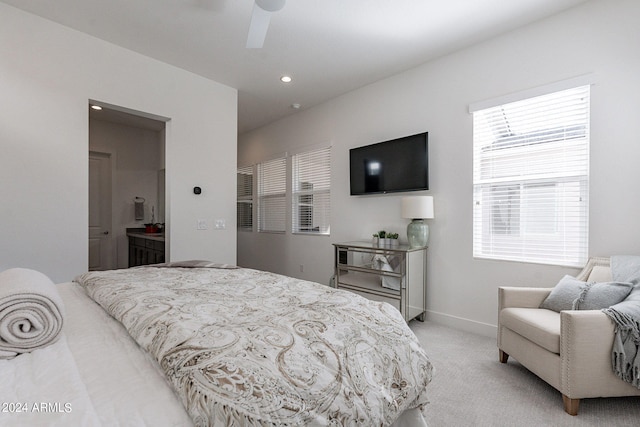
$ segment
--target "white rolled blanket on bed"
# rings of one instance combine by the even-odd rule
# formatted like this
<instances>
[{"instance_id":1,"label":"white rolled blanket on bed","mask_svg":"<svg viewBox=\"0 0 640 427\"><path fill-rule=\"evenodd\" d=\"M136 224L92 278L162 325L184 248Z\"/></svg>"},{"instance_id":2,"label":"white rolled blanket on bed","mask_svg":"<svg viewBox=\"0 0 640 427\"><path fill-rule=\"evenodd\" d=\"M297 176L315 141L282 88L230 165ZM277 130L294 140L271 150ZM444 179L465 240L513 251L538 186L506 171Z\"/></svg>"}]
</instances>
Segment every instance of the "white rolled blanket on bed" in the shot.
<instances>
[{"instance_id":1,"label":"white rolled blanket on bed","mask_svg":"<svg viewBox=\"0 0 640 427\"><path fill-rule=\"evenodd\" d=\"M64 307L55 285L46 275L34 270L22 268L14 268L0 272L0 359L11 359L21 354L45 347L55 342L59 337L62 328Z\"/></svg>"}]
</instances>

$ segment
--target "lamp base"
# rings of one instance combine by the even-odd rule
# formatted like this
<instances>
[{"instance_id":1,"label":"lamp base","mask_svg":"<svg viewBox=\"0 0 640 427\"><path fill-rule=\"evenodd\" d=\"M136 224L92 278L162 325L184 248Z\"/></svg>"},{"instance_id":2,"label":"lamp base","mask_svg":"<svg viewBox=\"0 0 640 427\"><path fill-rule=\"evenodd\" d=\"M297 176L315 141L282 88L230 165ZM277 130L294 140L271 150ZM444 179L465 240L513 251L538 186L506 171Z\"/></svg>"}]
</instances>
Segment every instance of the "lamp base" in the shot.
<instances>
[{"instance_id":1,"label":"lamp base","mask_svg":"<svg viewBox=\"0 0 640 427\"><path fill-rule=\"evenodd\" d=\"M429 228L423 219L413 219L411 223L408 224L407 229L407 235L409 244L411 248L423 247L427 246L429 235Z\"/></svg>"}]
</instances>

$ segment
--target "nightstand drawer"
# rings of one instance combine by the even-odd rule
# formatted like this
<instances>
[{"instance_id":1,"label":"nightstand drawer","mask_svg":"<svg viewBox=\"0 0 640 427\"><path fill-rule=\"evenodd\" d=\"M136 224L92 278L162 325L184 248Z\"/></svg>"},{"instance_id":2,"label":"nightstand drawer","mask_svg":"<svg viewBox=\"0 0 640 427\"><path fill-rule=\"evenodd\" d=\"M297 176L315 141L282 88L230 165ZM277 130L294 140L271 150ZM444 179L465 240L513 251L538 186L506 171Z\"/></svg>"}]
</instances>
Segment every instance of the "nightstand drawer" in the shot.
<instances>
[{"instance_id":1,"label":"nightstand drawer","mask_svg":"<svg viewBox=\"0 0 640 427\"><path fill-rule=\"evenodd\" d=\"M334 283L337 288L356 293L361 296L375 301L386 302L398 309L407 322L415 318L423 322L426 309L426 281L427 247L414 247L404 244L391 247L381 246L372 242L346 242L333 244L335 248L335 272Z\"/></svg>"},{"instance_id":2,"label":"nightstand drawer","mask_svg":"<svg viewBox=\"0 0 640 427\"><path fill-rule=\"evenodd\" d=\"M372 294L351 289L341 288L340 286L337 288L347 290L351 292L359 295L370 300L380 302L386 302L390 304L394 307L400 312L400 300L398 299L391 298L376 294Z\"/></svg>"}]
</instances>

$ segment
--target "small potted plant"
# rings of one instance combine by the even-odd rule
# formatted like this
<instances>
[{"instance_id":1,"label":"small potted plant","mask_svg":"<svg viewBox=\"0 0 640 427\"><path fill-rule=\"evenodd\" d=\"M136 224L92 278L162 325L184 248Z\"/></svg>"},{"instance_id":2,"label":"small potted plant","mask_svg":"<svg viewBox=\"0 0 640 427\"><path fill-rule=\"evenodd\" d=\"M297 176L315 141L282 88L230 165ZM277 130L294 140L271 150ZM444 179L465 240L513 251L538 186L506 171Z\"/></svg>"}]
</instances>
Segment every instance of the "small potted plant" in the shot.
<instances>
[{"instance_id":1,"label":"small potted plant","mask_svg":"<svg viewBox=\"0 0 640 427\"><path fill-rule=\"evenodd\" d=\"M373 236L372 244L375 246L379 245L379 237L378 233L374 233Z\"/></svg>"},{"instance_id":2,"label":"small potted plant","mask_svg":"<svg viewBox=\"0 0 640 427\"><path fill-rule=\"evenodd\" d=\"M378 232L379 240L379 246L386 246L387 242L387 236L386 231L382 230Z\"/></svg>"},{"instance_id":3,"label":"small potted plant","mask_svg":"<svg viewBox=\"0 0 640 427\"><path fill-rule=\"evenodd\" d=\"M399 239L399 234L397 233L389 233L387 234L388 238L389 246L394 247L395 247L399 246L399 242L398 237Z\"/></svg>"}]
</instances>

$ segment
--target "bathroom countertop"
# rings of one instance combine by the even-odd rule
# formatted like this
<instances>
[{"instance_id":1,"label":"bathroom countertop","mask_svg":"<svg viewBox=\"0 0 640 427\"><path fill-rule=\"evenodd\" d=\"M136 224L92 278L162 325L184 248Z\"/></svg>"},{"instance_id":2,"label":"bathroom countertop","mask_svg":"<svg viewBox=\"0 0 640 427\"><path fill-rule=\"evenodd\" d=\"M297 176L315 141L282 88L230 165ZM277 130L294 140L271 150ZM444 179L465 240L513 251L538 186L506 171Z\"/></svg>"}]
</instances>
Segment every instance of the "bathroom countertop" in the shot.
<instances>
[{"instance_id":1,"label":"bathroom countertop","mask_svg":"<svg viewBox=\"0 0 640 427\"><path fill-rule=\"evenodd\" d=\"M129 237L134 237L143 238L151 240L161 241L165 241L165 233L147 233L142 229L127 229L126 235Z\"/></svg>"}]
</instances>

